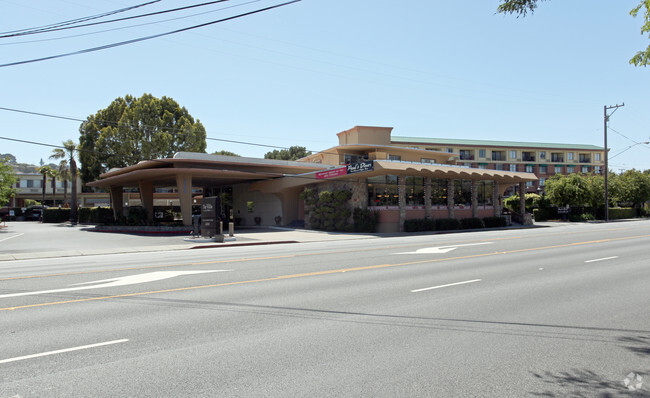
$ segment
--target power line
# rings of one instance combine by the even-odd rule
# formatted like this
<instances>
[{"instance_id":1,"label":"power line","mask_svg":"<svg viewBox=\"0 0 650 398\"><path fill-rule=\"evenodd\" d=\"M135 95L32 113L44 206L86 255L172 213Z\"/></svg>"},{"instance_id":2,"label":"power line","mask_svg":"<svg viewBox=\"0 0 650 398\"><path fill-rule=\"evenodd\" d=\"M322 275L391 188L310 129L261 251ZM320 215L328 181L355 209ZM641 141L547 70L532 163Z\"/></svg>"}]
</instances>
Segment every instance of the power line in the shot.
<instances>
[{"instance_id":1,"label":"power line","mask_svg":"<svg viewBox=\"0 0 650 398\"><path fill-rule=\"evenodd\" d=\"M176 8L132 16L114 19L110 20L70 26L64 26L38 30L30 31L14 34L0 36L2 38L12 37L43 33L48 33L57 31L73 29L98 25L117 22L163 14L180 11L193 8L201 7L218 3L226 2L231 0L217 0L213 1Z\"/></svg>"},{"instance_id":2,"label":"power line","mask_svg":"<svg viewBox=\"0 0 650 398\"><path fill-rule=\"evenodd\" d=\"M0 32L0 35L6 35L1 37L9 37L14 35L8 35L12 33L26 32L42 30L78 23L101 18L123 12L149 5L160 1L162 0L155 0L149 2L136 5L116 10L110 11L95 15L60 22L43 26L23 29L3 32Z\"/></svg>"},{"instance_id":3,"label":"power line","mask_svg":"<svg viewBox=\"0 0 650 398\"><path fill-rule=\"evenodd\" d=\"M293 0L287 2L278 4L264 8L233 16L201 24L162 33L129 40L105 45L72 52L39 58L3 64L0 64L0 67L4 67L13 66L37 62L93 52L112 48L135 43L175 34L227 21L247 16L281 7L302 1L303 0Z\"/></svg>"},{"instance_id":4,"label":"power line","mask_svg":"<svg viewBox=\"0 0 650 398\"><path fill-rule=\"evenodd\" d=\"M15 45L62 40L72 38L81 37L98 34L115 31L163 23L173 21L190 18L207 14L221 11L232 8L239 7L262 1L263 0L252 0L247 2L217 9L178 17L155 21L113 28L79 34L45 39L28 40L8 43L0 43L0 46ZM226 1L228 0L221 0Z\"/></svg>"}]
</instances>

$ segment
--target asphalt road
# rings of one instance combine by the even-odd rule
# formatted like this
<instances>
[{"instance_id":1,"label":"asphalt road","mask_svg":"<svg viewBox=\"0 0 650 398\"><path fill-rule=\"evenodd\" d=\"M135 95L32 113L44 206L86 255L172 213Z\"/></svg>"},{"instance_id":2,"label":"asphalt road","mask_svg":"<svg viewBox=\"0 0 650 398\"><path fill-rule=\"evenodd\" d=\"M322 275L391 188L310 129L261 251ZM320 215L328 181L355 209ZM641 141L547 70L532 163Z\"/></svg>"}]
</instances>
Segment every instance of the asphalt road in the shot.
<instances>
[{"instance_id":1,"label":"asphalt road","mask_svg":"<svg viewBox=\"0 0 650 398\"><path fill-rule=\"evenodd\" d=\"M650 223L642 222L578 225L554 228L392 238L94 256L0 262L0 397L272 397L302 396L567 397L650 396Z\"/></svg>"}]
</instances>

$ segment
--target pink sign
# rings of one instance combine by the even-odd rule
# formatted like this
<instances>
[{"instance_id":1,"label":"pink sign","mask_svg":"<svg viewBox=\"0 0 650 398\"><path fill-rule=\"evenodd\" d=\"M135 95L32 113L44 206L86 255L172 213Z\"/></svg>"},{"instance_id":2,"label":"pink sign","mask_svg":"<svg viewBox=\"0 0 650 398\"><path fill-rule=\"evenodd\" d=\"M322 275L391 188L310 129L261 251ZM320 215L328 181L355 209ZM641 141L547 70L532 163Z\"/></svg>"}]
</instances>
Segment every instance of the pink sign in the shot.
<instances>
[{"instance_id":1,"label":"pink sign","mask_svg":"<svg viewBox=\"0 0 650 398\"><path fill-rule=\"evenodd\" d=\"M341 168L333 169L316 173L316 178L319 179L323 179L335 177L345 175L347 175L347 170L346 166Z\"/></svg>"}]
</instances>

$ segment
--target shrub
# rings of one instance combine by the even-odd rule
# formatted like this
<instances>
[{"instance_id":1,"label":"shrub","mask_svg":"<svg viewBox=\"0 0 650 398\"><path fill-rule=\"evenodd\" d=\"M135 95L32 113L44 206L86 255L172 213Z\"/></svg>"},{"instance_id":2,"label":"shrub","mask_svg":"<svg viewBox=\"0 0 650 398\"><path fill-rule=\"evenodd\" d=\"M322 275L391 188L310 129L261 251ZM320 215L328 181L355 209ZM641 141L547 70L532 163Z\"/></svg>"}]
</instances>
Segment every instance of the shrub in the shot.
<instances>
[{"instance_id":1,"label":"shrub","mask_svg":"<svg viewBox=\"0 0 650 398\"><path fill-rule=\"evenodd\" d=\"M443 231L448 230L456 230L460 229L460 222L458 219L452 218L443 218L439 219L435 219L435 230Z\"/></svg>"},{"instance_id":2,"label":"shrub","mask_svg":"<svg viewBox=\"0 0 650 398\"><path fill-rule=\"evenodd\" d=\"M46 208L43 212L42 223L59 223L67 221L70 219L70 208Z\"/></svg>"},{"instance_id":3,"label":"shrub","mask_svg":"<svg viewBox=\"0 0 650 398\"><path fill-rule=\"evenodd\" d=\"M636 210L633 208L610 208L608 214L609 212L609 219L618 219L635 218L636 216Z\"/></svg>"},{"instance_id":4,"label":"shrub","mask_svg":"<svg viewBox=\"0 0 650 398\"><path fill-rule=\"evenodd\" d=\"M358 232L362 232L371 233L376 232L376 227L378 223L378 212L374 212L367 209L355 208L353 212L354 227L354 231Z\"/></svg>"},{"instance_id":5,"label":"shrub","mask_svg":"<svg viewBox=\"0 0 650 398\"><path fill-rule=\"evenodd\" d=\"M485 226L482 220L483 219L471 217L473 218L465 218L460 220L460 225L461 229L480 229L485 228Z\"/></svg>"},{"instance_id":6,"label":"shrub","mask_svg":"<svg viewBox=\"0 0 650 398\"><path fill-rule=\"evenodd\" d=\"M535 221L546 221L550 219L556 219L559 217L557 212L557 208L555 207L550 207L548 208L543 208L535 209L533 210L533 214Z\"/></svg>"},{"instance_id":7,"label":"shrub","mask_svg":"<svg viewBox=\"0 0 650 398\"><path fill-rule=\"evenodd\" d=\"M404 232L413 232L428 231L433 230L434 225L431 219L425 219L411 219L405 220L404 225Z\"/></svg>"},{"instance_id":8,"label":"shrub","mask_svg":"<svg viewBox=\"0 0 650 398\"><path fill-rule=\"evenodd\" d=\"M505 217L498 216L494 216L492 217L487 217L483 218L483 222L486 228L496 228L505 227L507 226L507 222Z\"/></svg>"}]
</instances>

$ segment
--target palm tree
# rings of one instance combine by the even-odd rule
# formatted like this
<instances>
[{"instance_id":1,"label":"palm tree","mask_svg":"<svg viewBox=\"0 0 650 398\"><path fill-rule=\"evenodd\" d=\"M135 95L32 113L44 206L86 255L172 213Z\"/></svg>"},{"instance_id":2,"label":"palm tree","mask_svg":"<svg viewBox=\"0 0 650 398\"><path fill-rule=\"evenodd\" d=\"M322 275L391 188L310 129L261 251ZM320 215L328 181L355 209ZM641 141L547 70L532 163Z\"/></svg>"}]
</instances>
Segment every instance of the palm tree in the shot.
<instances>
[{"instance_id":1,"label":"palm tree","mask_svg":"<svg viewBox=\"0 0 650 398\"><path fill-rule=\"evenodd\" d=\"M56 200L56 180L59 175L58 171L55 169L51 169L51 185L53 193L52 194L52 204L53 208L56 204L55 202Z\"/></svg>"},{"instance_id":2,"label":"palm tree","mask_svg":"<svg viewBox=\"0 0 650 398\"><path fill-rule=\"evenodd\" d=\"M47 165L43 165L43 166L37 168L37 172L43 175L42 186L42 201L41 203L44 207L45 203L45 197L47 181L48 178L52 178L55 171L54 169Z\"/></svg>"},{"instance_id":3,"label":"palm tree","mask_svg":"<svg viewBox=\"0 0 650 398\"><path fill-rule=\"evenodd\" d=\"M59 178L63 181L64 195L63 204L64 202L64 207L68 207L69 205L67 198L68 182L70 179L70 173L67 160L60 160L58 172Z\"/></svg>"},{"instance_id":4,"label":"palm tree","mask_svg":"<svg viewBox=\"0 0 650 398\"><path fill-rule=\"evenodd\" d=\"M50 158L55 159L65 159L69 167L70 178L72 182L71 195L71 207L70 220L72 223L76 223L78 218L77 213L77 166L75 158L76 152L78 152L78 145L71 140L63 141L63 148L55 148Z\"/></svg>"}]
</instances>

